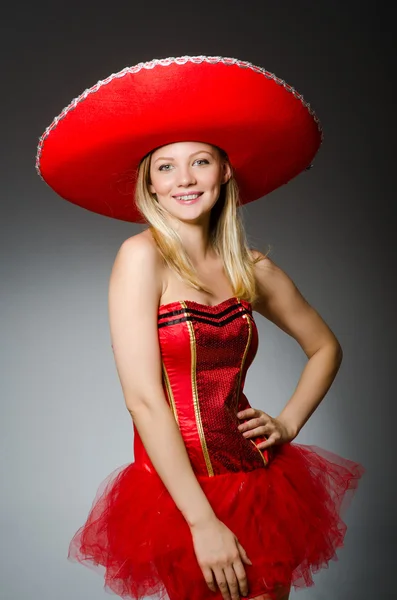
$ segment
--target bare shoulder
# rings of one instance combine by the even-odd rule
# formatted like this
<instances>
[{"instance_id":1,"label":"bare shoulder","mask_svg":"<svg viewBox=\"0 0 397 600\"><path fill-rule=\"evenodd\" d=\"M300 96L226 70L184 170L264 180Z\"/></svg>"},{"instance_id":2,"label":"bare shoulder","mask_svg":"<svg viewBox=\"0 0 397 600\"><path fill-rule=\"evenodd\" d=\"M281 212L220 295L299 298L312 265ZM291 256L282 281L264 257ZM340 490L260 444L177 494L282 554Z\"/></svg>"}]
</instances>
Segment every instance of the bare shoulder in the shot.
<instances>
[{"instance_id":1,"label":"bare shoulder","mask_svg":"<svg viewBox=\"0 0 397 600\"><path fill-rule=\"evenodd\" d=\"M258 298L254 304L253 309L275 324L299 343L309 357L323 345L329 343L338 344L336 337L319 314L308 302L289 275L272 260L257 250L250 250L257 261L254 268L255 278L257 286Z\"/></svg>"},{"instance_id":2,"label":"bare shoulder","mask_svg":"<svg viewBox=\"0 0 397 600\"><path fill-rule=\"evenodd\" d=\"M270 298L272 291L277 286L282 286L292 288L296 287L291 278L271 259L259 251L251 248L251 253L256 261L254 271L259 295L258 302L260 303L267 302Z\"/></svg>"},{"instance_id":3,"label":"bare shoulder","mask_svg":"<svg viewBox=\"0 0 397 600\"><path fill-rule=\"evenodd\" d=\"M116 255L111 274L111 282L114 278L121 277L138 277L138 281L145 283L140 279L147 280L153 281L153 292L158 291L158 300L163 292L163 276L164 262L149 231L146 230L142 232L126 239L121 245Z\"/></svg>"},{"instance_id":4,"label":"bare shoulder","mask_svg":"<svg viewBox=\"0 0 397 600\"><path fill-rule=\"evenodd\" d=\"M254 304L254 309L270 320L277 324L285 311L295 310L300 306L307 305L306 301L289 275L271 259L257 250L250 250L257 261L254 269L256 285L257 285L258 298Z\"/></svg>"},{"instance_id":5,"label":"bare shoulder","mask_svg":"<svg viewBox=\"0 0 397 600\"><path fill-rule=\"evenodd\" d=\"M145 230L124 240L119 249L116 259L126 260L127 258L136 259L145 259L151 262L153 267L160 266L162 262L161 256L149 231Z\"/></svg>"}]
</instances>

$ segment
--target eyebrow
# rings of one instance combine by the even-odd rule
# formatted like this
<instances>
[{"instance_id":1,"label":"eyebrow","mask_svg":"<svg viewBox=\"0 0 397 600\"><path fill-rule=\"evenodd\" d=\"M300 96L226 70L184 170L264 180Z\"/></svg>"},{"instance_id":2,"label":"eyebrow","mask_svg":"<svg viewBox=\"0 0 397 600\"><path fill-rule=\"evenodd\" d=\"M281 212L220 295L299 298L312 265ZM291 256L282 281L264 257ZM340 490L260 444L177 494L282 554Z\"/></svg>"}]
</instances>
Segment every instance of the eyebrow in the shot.
<instances>
[{"instance_id":1,"label":"eyebrow","mask_svg":"<svg viewBox=\"0 0 397 600\"><path fill-rule=\"evenodd\" d=\"M189 158L197 154L202 153L206 153L210 155L211 156L213 156L213 153L209 151L204 150L200 150L191 154ZM171 161L175 159L172 157L159 157L153 162L156 162L160 160L169 160Z\"/></svg>"}]
</instances>

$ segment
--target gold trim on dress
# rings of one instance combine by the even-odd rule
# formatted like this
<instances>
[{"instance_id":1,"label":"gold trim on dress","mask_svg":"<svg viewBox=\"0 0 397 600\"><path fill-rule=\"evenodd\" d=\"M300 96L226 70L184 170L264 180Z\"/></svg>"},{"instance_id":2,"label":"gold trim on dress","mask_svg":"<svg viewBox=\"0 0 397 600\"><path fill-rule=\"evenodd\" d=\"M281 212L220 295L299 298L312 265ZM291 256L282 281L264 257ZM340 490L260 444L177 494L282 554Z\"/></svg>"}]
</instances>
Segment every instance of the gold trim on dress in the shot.
<instances>
[{"instance_id":1,"label":"gold trim on dress","mask_svg":"<svg viewBox=\"0 0 397 600\"><path fill-rule=\"evenodd\" d=\"M252 439L248 440L254 445L256 449L260 454L261 456L265 466L269 465L268 464L268 460L267 462L260 448L257 447L255 443ZM268 448L268 451L270 451L270 448Z\"/></svg>"},{"instance_id":2,"label":"gold trim on dress","mask_svg":"<svg viewBox=\"0 0 397 600\"><path fill-rule=\"evenodd\" d=\"M194 329L191 321L187 319L186 324L188 328L190 339L191 361L191 381L193 400L196 422L203 454L207 468L208 476L214 476L214 472L212 466L206 442L201 418L198 395L197 389L196 370L196 345ZM185 301L180 301L180 303L187 312L188 310ZM184 316L188 316L186 312Z\"/></svg>"},{"instance_id":3,"label":"gold trim on dress","mask_svg":"<svg viewBox=\"0 0 397 600\"><path fill-rule=\"evenodd\" d=\"M246 345L241 362L239 373L239 376L237 384L236 399L236 404L235 411L237 412L240 395L240 390L241 380L246 358L251 341L252 335L252 326L250 320L246 318L246 314L242 314L242 318L245 318L248 326L248 337ZM239 298L238 300L239 304L240 302Z\"/></svg>"},{"instance_id":4,"label":"gold trim on dress","mask_svg":"<svg viewBox=\"0 0 397 600\"><path fill-rule=\"evenodd\" d=\"M252 335L252 324L248 314L243 314L242 317L246 320L248 327L248 331L249 331L247 343L245 349L241 363L238 382L237 391L237 401L236 412L237 412L240 393L241 378L246 358L251 341ZM256 445L254 441L252 439L248 440L253 444L255 448L260 454L265 466L267 466L268 462L261 451Z\"/></svg>"},{"instance_id":5,"label":"gold trim on dress","mask_svg":"<svg viewBox=\"0 0 397 600\"><path fill-rule=\"evenodd\" d=\"M173 394L172 389L166 368L166 367L163 361L162 364L162 368L164 381L166 386L166 390L170 406L175 419L180 429L177 411Z\"/></svg>"}]
</instances>

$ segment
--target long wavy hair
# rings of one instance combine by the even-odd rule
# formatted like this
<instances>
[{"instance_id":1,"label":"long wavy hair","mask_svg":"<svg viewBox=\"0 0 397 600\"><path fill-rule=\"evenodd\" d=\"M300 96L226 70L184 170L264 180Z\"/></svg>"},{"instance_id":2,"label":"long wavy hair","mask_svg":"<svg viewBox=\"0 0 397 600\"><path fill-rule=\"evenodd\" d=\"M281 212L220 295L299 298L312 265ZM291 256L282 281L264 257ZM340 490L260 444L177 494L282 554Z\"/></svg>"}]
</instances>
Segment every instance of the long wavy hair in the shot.
<instances>
[{"instance_id":1,"label":"long wavy hair","mask_svg":"<svg viewBox=\"0 0 397 600\"><path fill-rule=\"evenodd\" d=\"M241 205L238 186L234 176L233 169L226 153L221 149L215 146L222 160L228 162L231 167L232 175L228 182L222 185L218 200L211 211L209 228L210 244L215 252L222 260L225 272L235 296L253 303L258 297L254 273L254 265L268 254L255 257L249 248L246 234L239 209ZM136 205L144 220L148 223L154 240L165 262L180 278L186 285L207 293L212 293L201 281L195 268L186 252L179 234L171 225L167 217L167 213L149 190L150 181L150 169L153 150L142 159L138 169L135 196Z\"/></svg>"}]
</instances>

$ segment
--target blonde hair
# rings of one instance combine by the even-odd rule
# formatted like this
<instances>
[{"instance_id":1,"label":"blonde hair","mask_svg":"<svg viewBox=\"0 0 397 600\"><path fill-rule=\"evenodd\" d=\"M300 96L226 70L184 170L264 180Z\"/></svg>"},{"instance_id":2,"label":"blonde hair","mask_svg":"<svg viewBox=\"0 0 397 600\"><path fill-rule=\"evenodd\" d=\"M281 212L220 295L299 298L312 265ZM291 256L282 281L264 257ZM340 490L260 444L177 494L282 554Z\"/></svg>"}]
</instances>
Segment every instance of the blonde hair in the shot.
<instances>
[{"instance_id":1,"label":"blonde hair","mask_svg":"<svg viewBox=\"0 0 397 600\"><path fill-rule=\"evenodd\" d=\"M254 274L254 265L265 257L261 255L254 257L248 245L246 234L240 213L238 209L241 205L238 186L232 170L232 175L228 182L222 185L219 197L211 212L209 231L211 246L222 260L224 265L225 273L231 285L235 296L252 303L258 298ZM148 224L155 242L166 264L181 278L183 282L197 290L203 291L207 293L212 293L200 280L196 270L186 252L178 232L172 227L167 219L167 213L157 201L155 197L149 190L150 180L150 167L153 150L142 159L138 169L135 196L136 205L141 215ZM224 151L215 146L222 160L229 162L227 155Z\"/></svg>"}]
</instances>

